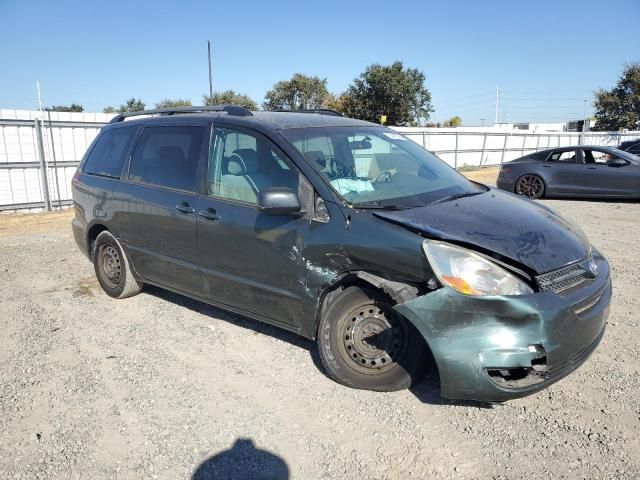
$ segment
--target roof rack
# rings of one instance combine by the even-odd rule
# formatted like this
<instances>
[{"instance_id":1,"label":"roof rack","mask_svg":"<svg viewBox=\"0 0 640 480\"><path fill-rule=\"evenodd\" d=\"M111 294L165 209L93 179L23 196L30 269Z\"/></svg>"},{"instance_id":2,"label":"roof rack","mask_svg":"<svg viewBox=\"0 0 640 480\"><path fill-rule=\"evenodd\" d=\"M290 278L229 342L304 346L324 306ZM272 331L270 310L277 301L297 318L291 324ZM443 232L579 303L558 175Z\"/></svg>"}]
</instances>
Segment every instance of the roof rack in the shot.
<instances>
[{"instance_id":1,"label":"roof rack","mask_svg":"<svg viewBox=\"0 0 640 480\"><path fill-rule=\"evenodd\" d=\"M216 105L214 106L177 107L169 108L163 108L151 110L146 110L122 114L119 114L112 119L109 123L116 123L121 122L126 118L135 116L150 115L169 115L189 113L210 112L225 112L229 115L240 116L252 116L253 114L247 109L238 105Z\"/></svg>"},{"instance_id":2,"label":"roof rack","mask_svg":"<svg viewBox=\"0 0 640 480\"><path fill-rule=\"evenodd\" d=\"M336 110L321 108L315 109L306 109L284 110L271 110L274 112L300 113L315 113L334 116L338 116L342 117L344 115Z\"/></svg>"}]
</instances>

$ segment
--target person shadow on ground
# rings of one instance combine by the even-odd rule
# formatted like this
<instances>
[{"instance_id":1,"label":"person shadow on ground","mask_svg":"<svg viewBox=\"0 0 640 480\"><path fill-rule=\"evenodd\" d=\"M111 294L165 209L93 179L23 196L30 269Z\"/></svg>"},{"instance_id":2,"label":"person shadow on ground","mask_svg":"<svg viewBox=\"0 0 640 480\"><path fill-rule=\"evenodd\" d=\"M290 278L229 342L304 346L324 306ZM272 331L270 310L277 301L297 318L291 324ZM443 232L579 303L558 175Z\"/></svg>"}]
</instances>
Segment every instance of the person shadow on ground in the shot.
<instances>
[{"instance_id":1,"label":"person shadow on ground","mask_svg":"<svg viewBox=\"0 0 640 480\"><path fill-rule=\"evenodd\" d=\"M223 451L207 459L200 464L192 475L192 480L225 480L229 479L246 480L286 480L290 478L287 463L280 457L268 451L256 448L252 440L245 438L238 438L231 448Z\"/></svg>"}]
</instances>

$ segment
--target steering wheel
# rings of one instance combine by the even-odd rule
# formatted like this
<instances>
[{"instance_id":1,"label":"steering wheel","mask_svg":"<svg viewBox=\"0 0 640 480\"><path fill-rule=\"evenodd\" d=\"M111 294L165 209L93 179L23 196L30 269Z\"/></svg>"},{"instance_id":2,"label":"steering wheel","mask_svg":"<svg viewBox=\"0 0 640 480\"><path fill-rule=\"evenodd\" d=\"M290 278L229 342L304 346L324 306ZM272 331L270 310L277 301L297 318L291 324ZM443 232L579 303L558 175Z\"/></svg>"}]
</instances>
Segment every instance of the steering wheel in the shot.
<instances>
[{"instance_id":1,"label":"steering wheel","mask_svg":"<svg viewBox=\"0 0 640 480\"><path fill-rule=\"evenodd\" d=\"M371 181L374 183L386 182L390 182L394 174L392 171L388 170L384 170L378 175L373 179Z\"/></svg>"},{"instance_id":2,"label":"steering wheel","mask_svg":"<svg viewBox=\"0 0 640 480\"><path fill-rule=\"evenodd\" d=\"M332 179L343 178L355 178L355 173L354 169L346 166L343 163L339 162L332 158L330 161L330 170Z\"/></svg>"}]
</instances>

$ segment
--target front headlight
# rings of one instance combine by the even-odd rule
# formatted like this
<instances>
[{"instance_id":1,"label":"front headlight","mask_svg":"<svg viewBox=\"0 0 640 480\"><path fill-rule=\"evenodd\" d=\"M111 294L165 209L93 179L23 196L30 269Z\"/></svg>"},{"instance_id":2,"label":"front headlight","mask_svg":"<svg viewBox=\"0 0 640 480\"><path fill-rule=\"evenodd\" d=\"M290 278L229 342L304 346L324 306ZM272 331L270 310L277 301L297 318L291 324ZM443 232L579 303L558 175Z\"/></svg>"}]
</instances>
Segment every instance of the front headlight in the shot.
<instances>
[{"instance_id":1,"label":"front headlight","mask_svg":"<svg viewBox=\"0 0 640 480\"><path fill-rule=\"evenodd\" d=\"M534 293L528 285L506 270L480 255L464 248L437 241L425 240L423 244L423 248L433 270L442 284L446 285L463 294L483 296L492 295L522 295Z\"/></svg>"}]
</instances>

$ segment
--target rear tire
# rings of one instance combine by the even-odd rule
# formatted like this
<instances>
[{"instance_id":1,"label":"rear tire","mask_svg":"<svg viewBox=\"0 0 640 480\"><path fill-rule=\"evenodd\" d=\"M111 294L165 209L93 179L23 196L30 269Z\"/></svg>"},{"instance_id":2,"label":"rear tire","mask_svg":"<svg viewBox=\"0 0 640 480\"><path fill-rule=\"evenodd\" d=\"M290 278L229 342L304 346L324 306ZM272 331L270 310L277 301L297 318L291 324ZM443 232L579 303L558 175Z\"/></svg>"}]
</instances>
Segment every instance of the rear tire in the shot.
<instances>
[{"instance_id":1,"label":"rear tire","mask_svg":"<svg viewBox=\"0 0 640 480\"><path fill-rule=\"evenodd\" d=\"M329 377L341 384L355 388L379 391L394 391L408 388L419 381L428 362L427 348L421 336L412 324L393 309L391 304L376 292L352 286L345 289L329 306L321 317L317 341L321 361Z\"/></svg>"},{"instance_id":2,"label":"rear tire","mask_svg":"<svg viewBox=\"0 0 640 480\"><path fill-rule=\"evenodd\" d=\"M514 189L516 194L527 197L531 199L539 199L543 197L545 192L545 183L540 176L533 174L525 174L518 179Z\"/></svg>"},{"instance_id":3,"label":"rear tire","mask_svg":"<svg viewBox=\"0 0 640 480\"><path fill-rule=\"evenodd\" d=\"M116 238L108 231L102 231L95 240L93 257L96 276L105 293L111 297L120 299L129 297L137 294L141 291L143 284L135 279L132 273L128 260Z\"/></svg>"}]
</instances>

